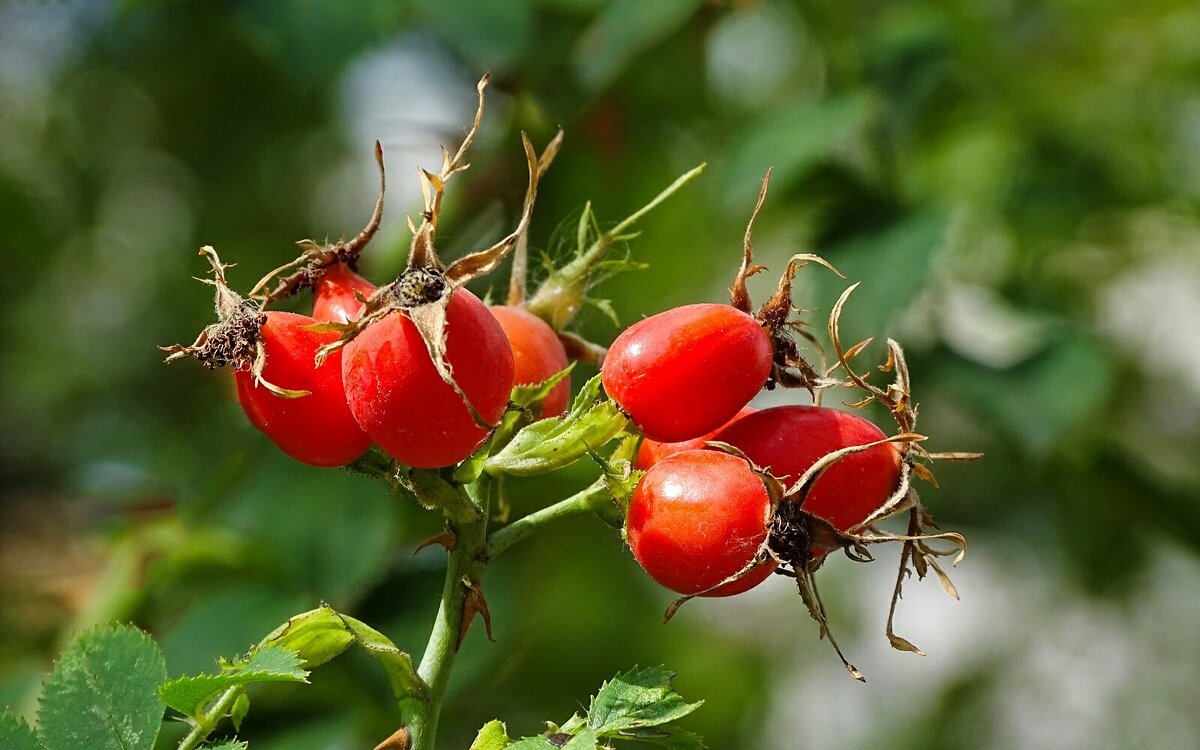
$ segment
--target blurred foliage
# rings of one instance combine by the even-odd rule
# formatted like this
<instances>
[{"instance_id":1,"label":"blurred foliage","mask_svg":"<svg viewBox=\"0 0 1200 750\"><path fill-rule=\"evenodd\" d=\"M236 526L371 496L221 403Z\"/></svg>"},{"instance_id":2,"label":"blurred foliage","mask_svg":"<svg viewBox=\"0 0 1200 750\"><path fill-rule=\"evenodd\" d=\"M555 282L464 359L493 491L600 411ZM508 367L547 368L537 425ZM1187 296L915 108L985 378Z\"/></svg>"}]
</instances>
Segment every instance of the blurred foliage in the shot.
<instances>
[{"instance_id":1,"label":"blurred foliage","mask_svg":"<svg viewBox=\"0 0 1200 750\"><path fill-rule=\"evenodd\" d=\"M708 160L706 175L648 218L630 252L651 266L598 287L625 321L680 303L721 299L739 260L742 233L764 170L776 170L754 243L760 260L777 271L792 252L818 251L861 285L844 315L845 339L891 335L906 343L931 450L986 450L983 464L940 467L941 491L925 499L945 524L970 531L978 574L963 595L1012 603L1008 632L949 665L869 652L855 662L884 685L918 685L894 712L863 696L821 713L823 688L844 677L791 597L764 593L736 606L702 601L662 628L663 593L646 581L610 530L582 520L505 557L487 583L499 643L470 634L443 718L445 747L466 747L483 722L501 716L514 733L536 732L542 719L570 715L602 679L638 664L669 664L683 693L708 699L689 724L717 748L758 748L775 737L797 747L837 736L845 747L1052 747L1197 746L1196 689L1176 640L1200 628L1197 609L1173 605L1174 633L1137 612L1200 599L1194 557L1200 546L1200 56L1200 11L1191 0L1005 2L515 0L367 2L11 1L0 6L0 239L3 244L0 433L0 703L31 709L37 679L71 632L102 619L134 620L159 636L171 675L210 668L216 656L239 652L291 615L327 600L419 651L440 586L440 556L409 551L440 524L364 479L302 467L277 454L242 418L227 379L186 363L165 369L154 345L189 340L211 315L196 248L209 242L238 264L230 279L242 289L293 253L293 240L353 235L373 205L372 139L383 140L392 179L384 230L364 264L377 282L399 270L406 249L402 216L420 208L412 167L436 165L438 143L456 144L470 118L475 78L490 69L494 84L472 169L451 185L442 234L450 256L502 237L518 212L524 181L519 130L543 144L562 126L567 144L541 188L531 242L555 254L555 229L591 199L601 221L624 217L688 167ZM312 686L261 690L243 734L253 748L361 747L394 729L386 684L364 661L347 658L319 671ZM851 593L857 569L829 566L850 649L883 640L877 616ZM513 482L518 513L588 484L590 467L578 465L543 480ZM818 333L840 286L814 267L801 274L797 297ZM1062 670L1100 670L1160 685L1129 697L1104 679L1037 669L1028 661L1049 639ZM602 314L582 319L583 334L606 342L616 331ZM943 615L965 635L982 611L965 605ZM1038 736L1038 719L1059 711L1073 730ZM1106 663L1078 641L1053 641L1060 629L1108 646ZM933 635L917 638L931 655L943 647ZM935 635L951 626L913 616ZM1069 678L1085 692L1051 690ZM818 722L787 729L794 714ZM769 393L766 404L801 398Z\"/></svg>"}]
</instances>

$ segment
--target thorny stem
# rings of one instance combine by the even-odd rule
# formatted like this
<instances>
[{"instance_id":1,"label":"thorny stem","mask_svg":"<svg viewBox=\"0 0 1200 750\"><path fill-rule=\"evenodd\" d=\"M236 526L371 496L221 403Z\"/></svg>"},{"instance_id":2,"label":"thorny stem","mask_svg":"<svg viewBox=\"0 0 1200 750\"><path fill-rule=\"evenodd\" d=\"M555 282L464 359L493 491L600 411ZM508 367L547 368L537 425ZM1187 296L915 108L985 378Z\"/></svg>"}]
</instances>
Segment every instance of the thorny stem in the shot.
<instances>
[{"instance_id":1,"label":"thorny stem","mask_svg":"<svg viewBox=\"0 0 1200 750\"><path fill-rule=\"evenodd\" d=\"M418 712L409 718L408 728L412 735L412 750L434 750L438 721L444 696L458 648L468 588L463 579L478 580L483 571L482 557L486 544L486 532L490 478L484 477L466 487L469 494L482 511L481 520L469 523L451 524L451 530L456 534L456 543L449 555L447 570L438 611L418 671L419 676L426 683L429 699Z\"/></svg>"},{"instance_id":2,"label":"thorny stem","mask_svg":"<svg viewBox=\"0 0 1200 750\"><path fill-rule=\"evenodd\" d=\"M218 698L214 700L198 719L191 730L178 745L178 750L193 750L203 742L225 716L229 715L236 701L245 693L246 687L242 685L235 685L226 689Z\"/></svg>"}]
</instances>

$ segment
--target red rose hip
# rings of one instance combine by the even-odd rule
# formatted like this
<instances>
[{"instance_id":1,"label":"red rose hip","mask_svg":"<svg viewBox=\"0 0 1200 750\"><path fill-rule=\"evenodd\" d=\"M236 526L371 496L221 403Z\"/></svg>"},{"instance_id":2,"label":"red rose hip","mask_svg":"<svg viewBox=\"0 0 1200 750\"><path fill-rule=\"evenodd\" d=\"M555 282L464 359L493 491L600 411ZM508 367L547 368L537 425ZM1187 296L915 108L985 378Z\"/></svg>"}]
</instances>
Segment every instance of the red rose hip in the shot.
<instances>
[{"instance_id":1,"label":"red rose hip","mask_svg":"<svg viewBox=\"0 0 1200 750\"><path fill-rule=\"evenodd\" d=\"M255 383L254 376L247 370L235 371L238 399L252 424L266 435L287 454L300 461L314 466L339 466L349 463L367 451L371 442L352 416L342 385L341 352L336 352L319 367L314 367L314 354L319 347L336 339L338 334L331 332L319 333L307 329L317 323L313 318L288 312L265 312L266 321L258 331L266 351L266 364L261 377L280 388L309 391L311 395L295 398L284 398Z\"/></svg>"},{"instance_id":2,"label":"red rose hip","mask_svg":"<svg viewBox=\"0 0 1200 750\"><path fill-rule=\"evenodd\" d=\"M528 385L542 382L565 369L569 365L566 352L553 329L539 317L521 308L512 306L495 306L488 308L500 325L511 345L514 362L514 385ZM558 383L542 402L542 417L552 417L565 413L570 396L569 378Z\"/></svg>"},{"instance_id":3,"label":"red rose hip","mask_svg":"<svg viewBox=\"0 0 1200 750\"><path fill-rule=\"evenodd\" d=\"M358 295L367 298L376 290L376 286L353 271L346 264L338 262L328 267L314 286L313 299L313 316L317 321L326 322L348 323L357 319L364 303L359 300Z\"/></svg>"},{"instance_id":4,"label":"red rose hip","mask_svg":"<svg viewBox=\"0 0 1200 750\"><path fill-rule=\"evenodd\" d=\"M617 337L606 356L603 368L603 383L606 391L642 430L645 437L662 442L676 442L700 437L729 421L763 387L772 368L773 352L769 338L755 318L730 306L717 304L694 304L668 310L635 323Z\"/></svg>"},{"instance_id":5,"label":"red rose hip","mask_svg":"<svg viewBox=\"0 0 1200 750\"><path fill-rule=\"evenodd\" d=\"M346 345L341 368L346 396L355 419L371 439L399 462L419 468L437 468L452 465L468 457L487 437L491 431L477 424L460 395L440 377L417 328L407 316L397 310L368 327ZM504 412L513 386L513 354L503 330L487 308L468 289L455 289L446 308L446 358L457 384L485 422L496 424Z\"/></svg>"},{"instance_id":6,"label":"red rose hip","mask_svg":"<svg viewBox=\"0 0 1200 750\"><path fill-rule=\"evenodd\" d=\"M825 407L795 405L769 408L738 419L718 432L713 439L731 444L744 452L750 460L779 478L787 488L821 457L839 449L878 441L887 437L875 424L853 413ZM808 512L825 519L841 531L850 530L867 518L893 494L900 482L901 459L895 444L884 444L842 458L826 470L813 485L802 507Z\"/></svg>"},{"instance_id":7,"label":"red rose hip","mask_svg":"<svg viewBox=\"0 0 1200 750\"><path fill-rule=\"evenodd\" d=\"M739 457L717 451L693 450L672 455L655 464L642 478L631 497L626 526L627 539L634 556L646 572L660 584L682 594L695 594L714 586L750 566L766 538L772 506L762 479ZM744 592L765 580L776 566L769 560L740 578L703 595L726 596Z\"/></svg>"}]
</instances>

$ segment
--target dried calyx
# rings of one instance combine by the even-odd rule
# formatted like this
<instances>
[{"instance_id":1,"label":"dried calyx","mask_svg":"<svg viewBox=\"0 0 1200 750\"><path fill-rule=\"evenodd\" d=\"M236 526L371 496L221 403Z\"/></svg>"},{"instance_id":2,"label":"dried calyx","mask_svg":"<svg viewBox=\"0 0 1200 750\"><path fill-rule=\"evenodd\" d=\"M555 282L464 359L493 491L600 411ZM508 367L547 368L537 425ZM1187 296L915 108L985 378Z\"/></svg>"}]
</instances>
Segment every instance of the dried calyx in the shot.
<instances>
[{"instance_id":1,"label":"dried calyx","mask_svg":"<svg viewBox=\"0 0 1200 750\"><path fill-rule=\"evenodd\" d=\"M753 262L752 249L752 237L753 227L765 199L771 174L769 169L764 177L758 198L745 232L743 261L730 289L732 306L755 317L769 337L773 348L773 367L765 387L771 389L777 386L806 388L815 398L817 389L840 384L822 375L800 355L797 337L804 339L820 354L820 343L806 329L806 323L792 314L802 312L792 304L792 284L796 273L810 262L823 266L842 278L846 278L827 261L815 254L795 254L790 258L774 293L755 313L746 283L750 277L768 269Z\"/></svg>"},{"instance_id":2,"label":"dried calyx","mask_svg":"<svg viewBox=\"0 0 1200 750\"><path fill-rule=\"evenodd\" d=\"M471 129L453 156L443 147L443 165L437 174L422 170L421 179L425 205L420 226L409 225L413 237L407 268L392 282L380 287L368 298L358 319L347 324L329 323L324 328L340 332L340 338L318 349L316 359L318 364L335 351L347 344L370 325L393 313L402 313L414 323L441 378L456 391L480 426L491 427L480 415L455 381L453 371L446 357L446 309L453 292L470 281L494 270L514 247L528 225L536 196L538 159L528 138L521 134L529 172L529 181L521 218L515 230L491 247L464 257L447 266L439 259L435 247L435 238L446 182L455 174L469 168L463 159L477 132L483 114L484 90L488 80L486 76L478 83L479 106Z\"/></svg>"},{"instance_id":3,"label":"dried calyx","mask_svg":"<svg viewBox=\"0 0 1200 750\"><path fill-rule=\"evenodd\" d=\"M321 245L310 239L301 240L297 243L302 249L301 255L292 261L271 271L261 279L249 293L250 297L261 300L264 304L281 300L315 286L329 268L339 263L345 264L352 270L356 270L359 255L374 237L381 224L386 188L386 174L381 143L375 141L375 157L380 173L380 189L372 216L363 230L351 240ZM288 273L281 279L277 278L283 273ZM273 281L275 286L267 291Z\"/></svg>"},{"instance_id":4,"label":"dried calyx","mask_svg":"<svg viewBox=\"0 0 1200 750\"><path fill-rule=\"evenodd\" d=\"M775 561L779 574L795 578L801 597L813 619L818 623L821 637L828 639L851 676L861 681L865 677L846 659L829 627L824 605L816 588L814 575L833 550L840 548L852 561L872 562L871 545L896 541L902 544L899 571L891 599L885 634L894 648L922 655L921 649L894 633L893 623L904 580L914 570L921 580L932 570L949 595L957 599L957 592L938 560L950 556L954 566L966 555L966 539L959 533L941 531L925 509L909 479L914 475L936 485L933 474L922 461L935 459L965 461L981 457L974 453L930 453L921 445L928 438L916 432L917 408L911 397L909 374L903 351L895 341L888 340L888 358L878 369L895 374L893 382L882 388L870 383L867 375L858 373L849 362L867 347L869 339L847 349L841 343L839 325L840 314L855 285L845 291L831 312L828 329L837 362L811 381L816 387L845 386L865 392L865 399L850 405L858 409L876 401L887 408L897 423L898 433L874 442L833 451L818 460L788 488L768 472L749 463L764 481L774 509L768 523L768 535L750 565L707 589L675 600L665 613L668 620L683 603L745 577L762 564ZM834 464L846 457L889 443L894 444L901 463L897 485L891 495L867 518L847 531L839 530L823 518L804 510L804 503L819 478ZM758 270L750 263L748 231L744 267L733 290L735 306L740 298L749 306L743 280ZM906 534L891 534L878 529L878 522L906 511L910 514ZM708 443L712 446L748 459L734 447L723 443ZM844 380L832 378L838 369L843 370ZM945 549L930 545L937 541L949 543Z\"/></svg>"},{"instance_id":5,"label":"dried calyx","mask_svg":"<svg viewBox=\"0 0 1200 750\"><path fill-rule=\"evenodd\" d=\"M215 287L215 307L217 322L206 326L191 345L177 344L159 348L169 353L165 361L169 363L187 357L195 357L209 369L231 365L238 370L251 372L257 384L283 398L296 398L310 395L308 391L281 388L267 381L262 374L266 364L266 352L261 335L261 329L266 320L262 302L242 297L228 286L225 270L233 264L223 264L212 246L204 246L198 252L210 262L213 279L197 278L201 282Z\"/></svg>"}]
</instances>

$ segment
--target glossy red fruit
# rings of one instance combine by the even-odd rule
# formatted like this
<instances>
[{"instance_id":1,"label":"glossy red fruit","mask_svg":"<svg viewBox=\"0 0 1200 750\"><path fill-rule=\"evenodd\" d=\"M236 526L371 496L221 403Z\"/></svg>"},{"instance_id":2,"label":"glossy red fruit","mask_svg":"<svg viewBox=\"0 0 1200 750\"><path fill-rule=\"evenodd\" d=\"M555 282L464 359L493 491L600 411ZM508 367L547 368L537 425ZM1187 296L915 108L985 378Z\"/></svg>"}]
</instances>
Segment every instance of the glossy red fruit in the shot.
<instances>
[{"instance_id":1,"label":"glossy red fruit","mask_svg":"<svg viewBox=\"0 0 1200 750\"><path fill-rule=\"evenodd\" d=\"M798 405L770 408L738 419L718 432L713 438L739 448L757 465L767 469L788 487L822 456L839 449L881 440L886 436L875 424L855 414L830 408ZM891 496L899 484L901 468L900 455L893 444L885 444L843 458L826 470L813 486L803 506L806 511L827 520L839 530L848 530L862 522Z\"/></svg>"},{"instance_id":2,"label":"glossy red fruit","mask_svg":"<svg viewBox=\"0 0 1200 750\"><path fill-rule=\"evenodd\" d=\"M359 300L356 292L365 299L375 291L376 286L353 271L343 263L336 263L328 268L314 286L313 303L313 318L321 322L347 323L357 319L364 303Z\"/></svg>"},{"instance_id":3,"label":"glossy red fruit","mask_svg":"<svg viewBox=\"0 0 1200 750\"><path fill-rule=\"evenodd\" d=\"M610 348L603 365L603 384L606 391L642 430L647 438L668 443L696 438L720 427L734 416L763 387L771 369L773 353L769 337L753 317L725 304L694 304L668 310L633 324L618 337Z\"/></svg>"},{"instance_id":4,"label":"glossy red fruit","mask_svg":"<svg viewBox=\"0 0 1200 750\"><path fill-rule=\"evenodd\" d=\"M626 526L627 540L637 561L657 583L682 594L696 594L735 574L750 564L767 536L772 507L764 484L743 459L719 451L693 450L671 455L653 466L641 479L630 502ZM770 560L737 581L728 583L704 596L727 596L745 591L764 581L777 566Z\"/></svg>"},{"instance_id":5,"label":"glossy red fruit","mask_svg":"<svg viewBox=\"0 0 1200 750\"><path fill-rule=\"evenodd\" d=\"M707 441L713 440L715 435L722 427L698 438L676 442L661 442L648 439L644 439L639 447L635 462L636 468L645 470L669 456L688 450L697 450L704 449ZM747 406L737 413L732 421L757 411L754 407Z\"/></svg>"},{"instance_id":6,"label":"glossy red fruit","mask_svg":"<svg viewBox=\"0 0 1200 750\"><path fill-rule=\"evenodd\" d=\"M280 388L309 391L312 395L292 399L280 397L255 382L250 371L236 371L234 376L239 400L251 423L286 453L299 461L316 466L338 466L346 464L361 456L370 446L371 441L352 416L342 385L342 366L340 353L334 353L318 368L314 368L314 354L319 347L336 339L338 334L331 332L319 333L307 329L317 323L313 318L288 312L268 311L259 333L268 357L261 377Z\"/></svg>"},{"instance_id":7,"label":"glossy red fruit","mask_svg":"<svg viewBox=\"0 0 1200 750\"><path fill-rule=\"evenodd\" d=\"M512 306L494 306L489 309L501 326L512 348L514 363L514 384L525 385L540 383L565 369L569 365L565 349L552 328L539 317L521 308ZM570 396L570 383L568 378L557 384L542 402L542 417L558 416L565 413Z\"/></svg>"},{"instance_id":8,"label":"glossy red fruit","mask_svg":"<svg viewBox=\"0 0 1200 750\"><path fill-rule=\"evenodd\" d=\"M375 443L401 463L420 468L437 468L452 465L468 457L487 437L490 431L477 425L460 396L438 374L417 328L403 313L395 312L366 328L346 346L341 368L346 394L354 418ZM483 419L492 424L498 422L510 398L514 369L512 352L501 326L477 297L462 287L453 292L446 311L446 355L456 381Z\"/></svg>"}]
</instances>

